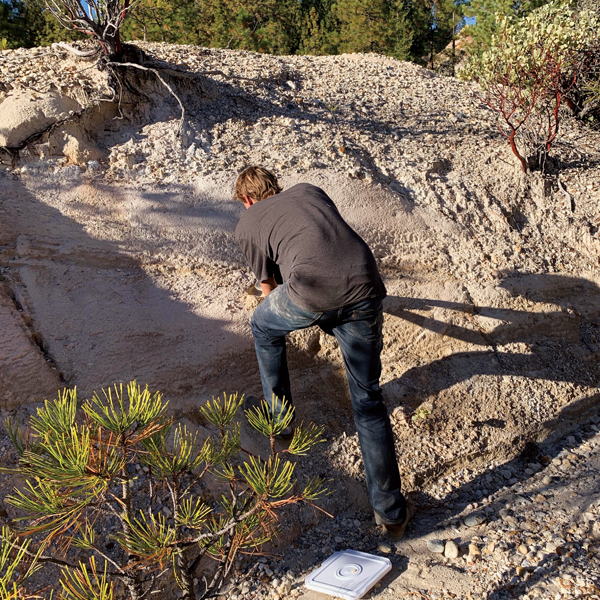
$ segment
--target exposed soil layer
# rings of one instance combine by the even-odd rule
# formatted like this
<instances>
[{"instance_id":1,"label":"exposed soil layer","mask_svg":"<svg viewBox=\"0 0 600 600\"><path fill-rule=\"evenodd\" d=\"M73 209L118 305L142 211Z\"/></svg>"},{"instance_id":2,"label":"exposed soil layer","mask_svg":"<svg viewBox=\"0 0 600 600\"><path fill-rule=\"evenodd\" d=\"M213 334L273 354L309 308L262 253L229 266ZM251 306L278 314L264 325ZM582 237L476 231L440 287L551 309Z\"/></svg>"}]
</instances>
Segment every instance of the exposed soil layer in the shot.
<instances>
[{"instance_id":1,"label":"exposed soil layer","mask_svg":"<svg viewBox=\"0 0 600 600\"><path fill-rule=\"evenodd\" d=\"M63 145L22 152L20 167L5 166L0 179L0 403L23 418L61 385L76 386L82 399L105 385L135 379L161 391L177 414L200 426L197 405L222 391L260 394L260 382L248 321L256 300L245 292L255 282L234 242L233 231L243 207L231 199L236 172L246 164L260 162L276 170L285 188L304 180L326 189L343 215L373 248L387 287L382 383L396 436L398 457L405 488L425 490L447 474L515 456L530 442L551 441L597 414L600 382L599 159L592 149L600 147L600 137L572 122L556 150L552 174L524 176L493 128L492 115L474 103L467 84L379 56L317 57L277 57L161 45L142 46L162 60L200 72L219 67L230 75L263 76L262 84L206 75L183 141L177 139L178 105L156 85L148 94L151 100L127 119L95 119L86 139L106 160L53 156ZM343 367L335 341L314 328L289 336L294 399L300 418L325 424L327 440L304 468L333 477L346 492L328 499L328 510L341 511L351 497L357 507L367 508L360 457ZM0 53L1 68L27 59L27 53ZM12 92L28 86L13 67ZM79 75L63 75L66 94Z\"/></svg>"}]
</instances>

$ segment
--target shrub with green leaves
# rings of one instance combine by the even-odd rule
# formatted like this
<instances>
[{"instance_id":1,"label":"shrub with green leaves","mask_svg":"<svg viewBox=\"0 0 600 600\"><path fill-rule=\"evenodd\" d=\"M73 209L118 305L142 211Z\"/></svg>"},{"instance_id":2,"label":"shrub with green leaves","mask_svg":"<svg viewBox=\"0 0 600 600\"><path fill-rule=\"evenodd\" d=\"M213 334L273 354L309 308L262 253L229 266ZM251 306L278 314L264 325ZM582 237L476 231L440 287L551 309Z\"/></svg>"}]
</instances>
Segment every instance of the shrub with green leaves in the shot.
<instances>
[{"instance_id":1,"label":"shrub with green leaves","mask_svg":"<svg viewBox=\"0 0 600 600\"><path fill-rule=\"evenodd\" d=\"M250 425L270 439L270 453L266 459L241 448L239 412L242 400L235 394L211 400L200 409L201 416L215 427L216 433L199 443L197 435L171 420L161 395L131 382L124 391L122 386L107 388L78 407L76 389L61 391L55 401L47 401L31 419L26 434L10 422L6 424L20 459L15 471L27 477L25 485L4 500L24 514L18 534L6 527L0 532L0 594L2 598L27 598L26 580L38 569L52 563L63 570L57 595L60 600L112 600L117 593L141 600L162 589L170 573L181 591L180 598L197 599L212 597L229 576L238 552L254 552L277 533L277 510L298 503L312 504L326 493L323 480L315 478L298 487L291 455L303 455L322 440L323 429L313 425L296 427L290 447L276 452L274 438L291 420L291 407L284 402L283 412L274 420L266 403L246 413ZM210 474L221 488L218 500L202 491L203 480Z\"/></svg>"},{"instance_id":2,"label":"shrub with green leaves","mask_svg":"<svg viewBox=\"0 0 600 600\"><path fill-rule=\"evenodd\" d=\"M564 104L575 110L582 77L597 63L600 52L597 34L600 22L597 16L585 10L577 12L568 5L557 1L539 8L522 19L502 18L501 33L493 38L492 48L480 56L473 56L459 75L464 79L471 79L478 83L482 91L478 98L497 113L499 129L509 142L524 171L542 166L559 132Z\"/></svg>"}]
</instances>

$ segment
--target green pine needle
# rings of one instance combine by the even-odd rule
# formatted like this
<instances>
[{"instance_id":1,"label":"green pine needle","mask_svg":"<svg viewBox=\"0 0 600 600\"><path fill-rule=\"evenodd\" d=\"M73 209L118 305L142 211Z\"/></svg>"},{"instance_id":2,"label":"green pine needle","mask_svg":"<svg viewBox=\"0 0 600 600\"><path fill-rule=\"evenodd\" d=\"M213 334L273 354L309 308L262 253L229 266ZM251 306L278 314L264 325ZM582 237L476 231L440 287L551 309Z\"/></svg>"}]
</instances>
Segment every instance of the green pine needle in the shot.
<instances>
[{"instance_id":1,"label":"green pine needle","mask_svg":"<svg viewBox=\"0 0 600 600\"><path fill-rule=\"evenodd\" d=\"M87 565L82 562L79 563L79 567L75 569L63 569L63 576L60 581L62 589L61 600L113 600L114 596L113 587L113 583L109 580L109 576L107 570L107 563L105 563L104 573L99 573L96 566L95 558L92 556L89 561L89 571Z\"/></svg>"},{"instance_id":2,"label":"green pine needle","mask_svg":"<svg viewBox=\"0 0 600 600\"><path fill-rule=\"evenodd\" d=\"M46 400L43 408L37 409L37 416L32 416L30 421L32 429L39 437L45 439L56 436L61 436L69 433L75 422L77 406L77 397L76 388L63 390L58 392L58 398L52 401Z\"/></svg>"},{"instance_id":3,"label":"green pine needle","mask_svg":"<svg viewBox=\"0 0 600 600\"><path fill-rule=\"evenodd\" d=\"M318 443L324 442L326 440L322 437L324 432L324 426L318 426L311 422L305 429L302 424L295 429L293 438L287 450L290 454L297 455L306 455L311 448Z\"/></svg>"},{"instance_id":4,"label":"green pine needle","mask_svg":"<svg viewBox=\"0 0 600 600\"><path fill-rule=\"evenodd\" d=\"M40 564L36 562L41 552L37 553L33 560L27 558L27 553L32 541L31 539L21 540L7 526L3 526L0 532L0 598L8 600L19 600L27 596L21 594L21 587L26 580L34 573L41 568Z\"/></svg>"},{"instance_id":5,"label":"green pine needle","mask_svg":"<svg viewBox=\"0 0 600 600\"><path fill-rule=\"evenodd\" d=\"M177 524L186 526L193 529L200 529L204 524L212 509L199 499L190 499L182 500L177 517Z\"/></svg>"},{"instance_id":6,"label":"green pine needle","mask_svg":"<svg viewBox=\"0 0 600 600\"><path fill-rule=\"evenodd\" d=\"M282 433L292 422L294 414L294 410L292 405L285 398L281 400L281 408L279 413L276 417L274 414L277 409L277 399L274 394L269 403L263 399L260 406L245 411L248 421L252 427L267 437L276 436Z\"/></svg>"},{"instance_id":7,"label":"green pine needle","mask_svg":"<svg viewBox=\"0 0 600 600\"><path fill-rule=\"evenodd\" d=\"M245 462L239 468L243 478L259 497L280 498L289 492L295 483L292 477L295 469L295 465L288 461L282 461L278 455L269 458L266 462L258 457L251 456L249 463Z\"/></svg>"},{"instance_id":8,"label":"green pine needle","mask_svg":"<svg viewBox=\"0 0 600 600\"><path fill-rule=\"evenodd\" d=\"M157 477L162 478L179 475L185 472L190 471L206 461L207 457L211 454L213 445L212 439L208 438L202 448L198 450L196 446L197 432L193 434L179 424L176 428L174 433L171 452L167 448L167 440L161 435L155 435L141 442L148 452L143 459L145 463L151 466Z\"/></svg>"},{"instance_id":9,"label":"green pine needle","mask_svg":"<svg viewBox=\"0 0 600 600\"><path fill-rule=\"evenodd\" d=\"M319 477L315 477L308 480L302 494L304 500L309 501L314 501L319 499L324 496L332 493L332 491L329 491L326 486L326 479Z\"/></svg>"},{"instance_id":10,"label":"green pine needle","mask_svg":"<svg viewBox=\"0 0 600 600\"><path fill-rule=\"evenodd\" d=\"M200 408L202 415L210 422L214 425L222 429L231 423L235 417L243 401L243 396L238 399L238 393L228 395L224 392L222 400L221 397L213 398Z\"/></svg>"},{"instance_id":11,"label":"green pine needle","mask_svg":"<svg viewBox=\"0 0 600 600\"><path fill-rule=\"evenodd\" d=\"M173 543L176 537L176 530L167 523L166 517L162 514L149 516L140 510L140 518L126 519L130 530L128 534L118 533L112 536L125 550L145 560L156 562L163 564L170 556L175 549Z\"/></svg>"},{"instance_id":12,"label":"green pine needle","mask_svg":"<svg viewBox=\"0 0 600 600\"><path fill-rule=\"evenodd\" d=\"M138 434L138 439L148 436L140 432L147 432L149 427L152 433L156 432L157 424L167 425L167 421L163 419L169 404L162 401L162 396L159 391L152 395L147 386L143 388L134 381L127 384L127 400L126 402L122 384L102 390L103 399L95 392L91 401L87 401L82 407L87 416L98 426L120 436Z\"/></svg>"}]
</instances>

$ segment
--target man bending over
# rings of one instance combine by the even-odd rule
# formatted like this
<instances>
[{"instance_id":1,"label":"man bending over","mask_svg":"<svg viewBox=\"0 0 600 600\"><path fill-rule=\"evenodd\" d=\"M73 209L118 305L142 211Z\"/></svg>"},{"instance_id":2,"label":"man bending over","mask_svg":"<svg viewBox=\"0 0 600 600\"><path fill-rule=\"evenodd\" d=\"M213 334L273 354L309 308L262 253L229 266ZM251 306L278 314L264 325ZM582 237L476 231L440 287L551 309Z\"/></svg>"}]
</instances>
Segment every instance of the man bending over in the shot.
<instances>
[{"instance_id":1,"label":"man bending over","mask_svg":"<svg viewBox=\"0 0 600 600\"><path fill-rule=\"evenodd\" d=\"M235 197L247 207L236 228L236 238L266 297L254 312L251 321L264 396L277 409L277 399L292 402L285 336L292 331L317 325L325 332L336 337L344 360L366 476L369 497L378 524L383 525L385 534L394 541L401 538L413 511L402 494L391 426L380 388L383 313L381 304L386 292L372 253L365 242L342 218L333 202L323 190L310 184L297 184L283 192L274 174L264 168L252 166L245 169L236 180Z\"/></svg>"}]
</instances>

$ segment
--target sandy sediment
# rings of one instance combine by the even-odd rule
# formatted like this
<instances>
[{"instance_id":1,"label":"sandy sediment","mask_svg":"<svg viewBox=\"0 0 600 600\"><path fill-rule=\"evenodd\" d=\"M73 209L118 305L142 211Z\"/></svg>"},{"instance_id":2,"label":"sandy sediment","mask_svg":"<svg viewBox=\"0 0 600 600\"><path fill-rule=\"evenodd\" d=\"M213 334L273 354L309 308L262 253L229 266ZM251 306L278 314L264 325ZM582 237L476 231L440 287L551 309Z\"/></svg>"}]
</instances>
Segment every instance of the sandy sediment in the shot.
<instances>
[{"instance_id":1,"label":"sandy sediment","mask_svg":"<svg viewBox=\"0 0 600 600\"><path fill-rule=\"evenodd\" d=\"M422 488L461 468L513 456L528 442L541 443L564 433L596 413L600 378L600 321L598 213L598 135L573 123L556 147L554 172L523 177L504 141L495 132L492 115L473 100L473 91L461 82L375 55L335 57L278 57L162 45L141 46L159 59L199 73L219 67L229 75L263 78L258 82L235 81L218 75L202 76L201 93L182 89L190 108L183 147L177 137L179 107L155 85L148 101L122 118L104 120L96 113L87 137L105 158L60 154L62 146L46 142L21 153L22 163L15 169L6 164L0 178L0 268L3 281L23 312L4 293L1 300L4 407L42 402L60 384L56 371L84 397L105 385L135 379L163 392L176 412L197 422L197 405L220 392L260 393L260 382L248 322L253 304L245 292L254 282L232 235L243 206L231 199L236 173L246 164L259 162L275 170L286 188L302 180L321 186L374 251L387 287L382 385L392 418L403 479L407 488ZM358 505L365 506L361 462L343 368L335 340L312 328L289 337L293 388L300 418L325 424L327 441L312 461L351 489ZM72 63L51 57L28 63L27 51L0 54L0 68L13 70L8 95L27 85L36 65L53 64L43 77L62 78L62 92L79 100L105 90L103 75L79 74ZM331 498L332 511L346 502Z\"/></svg>"}]
</instances>

